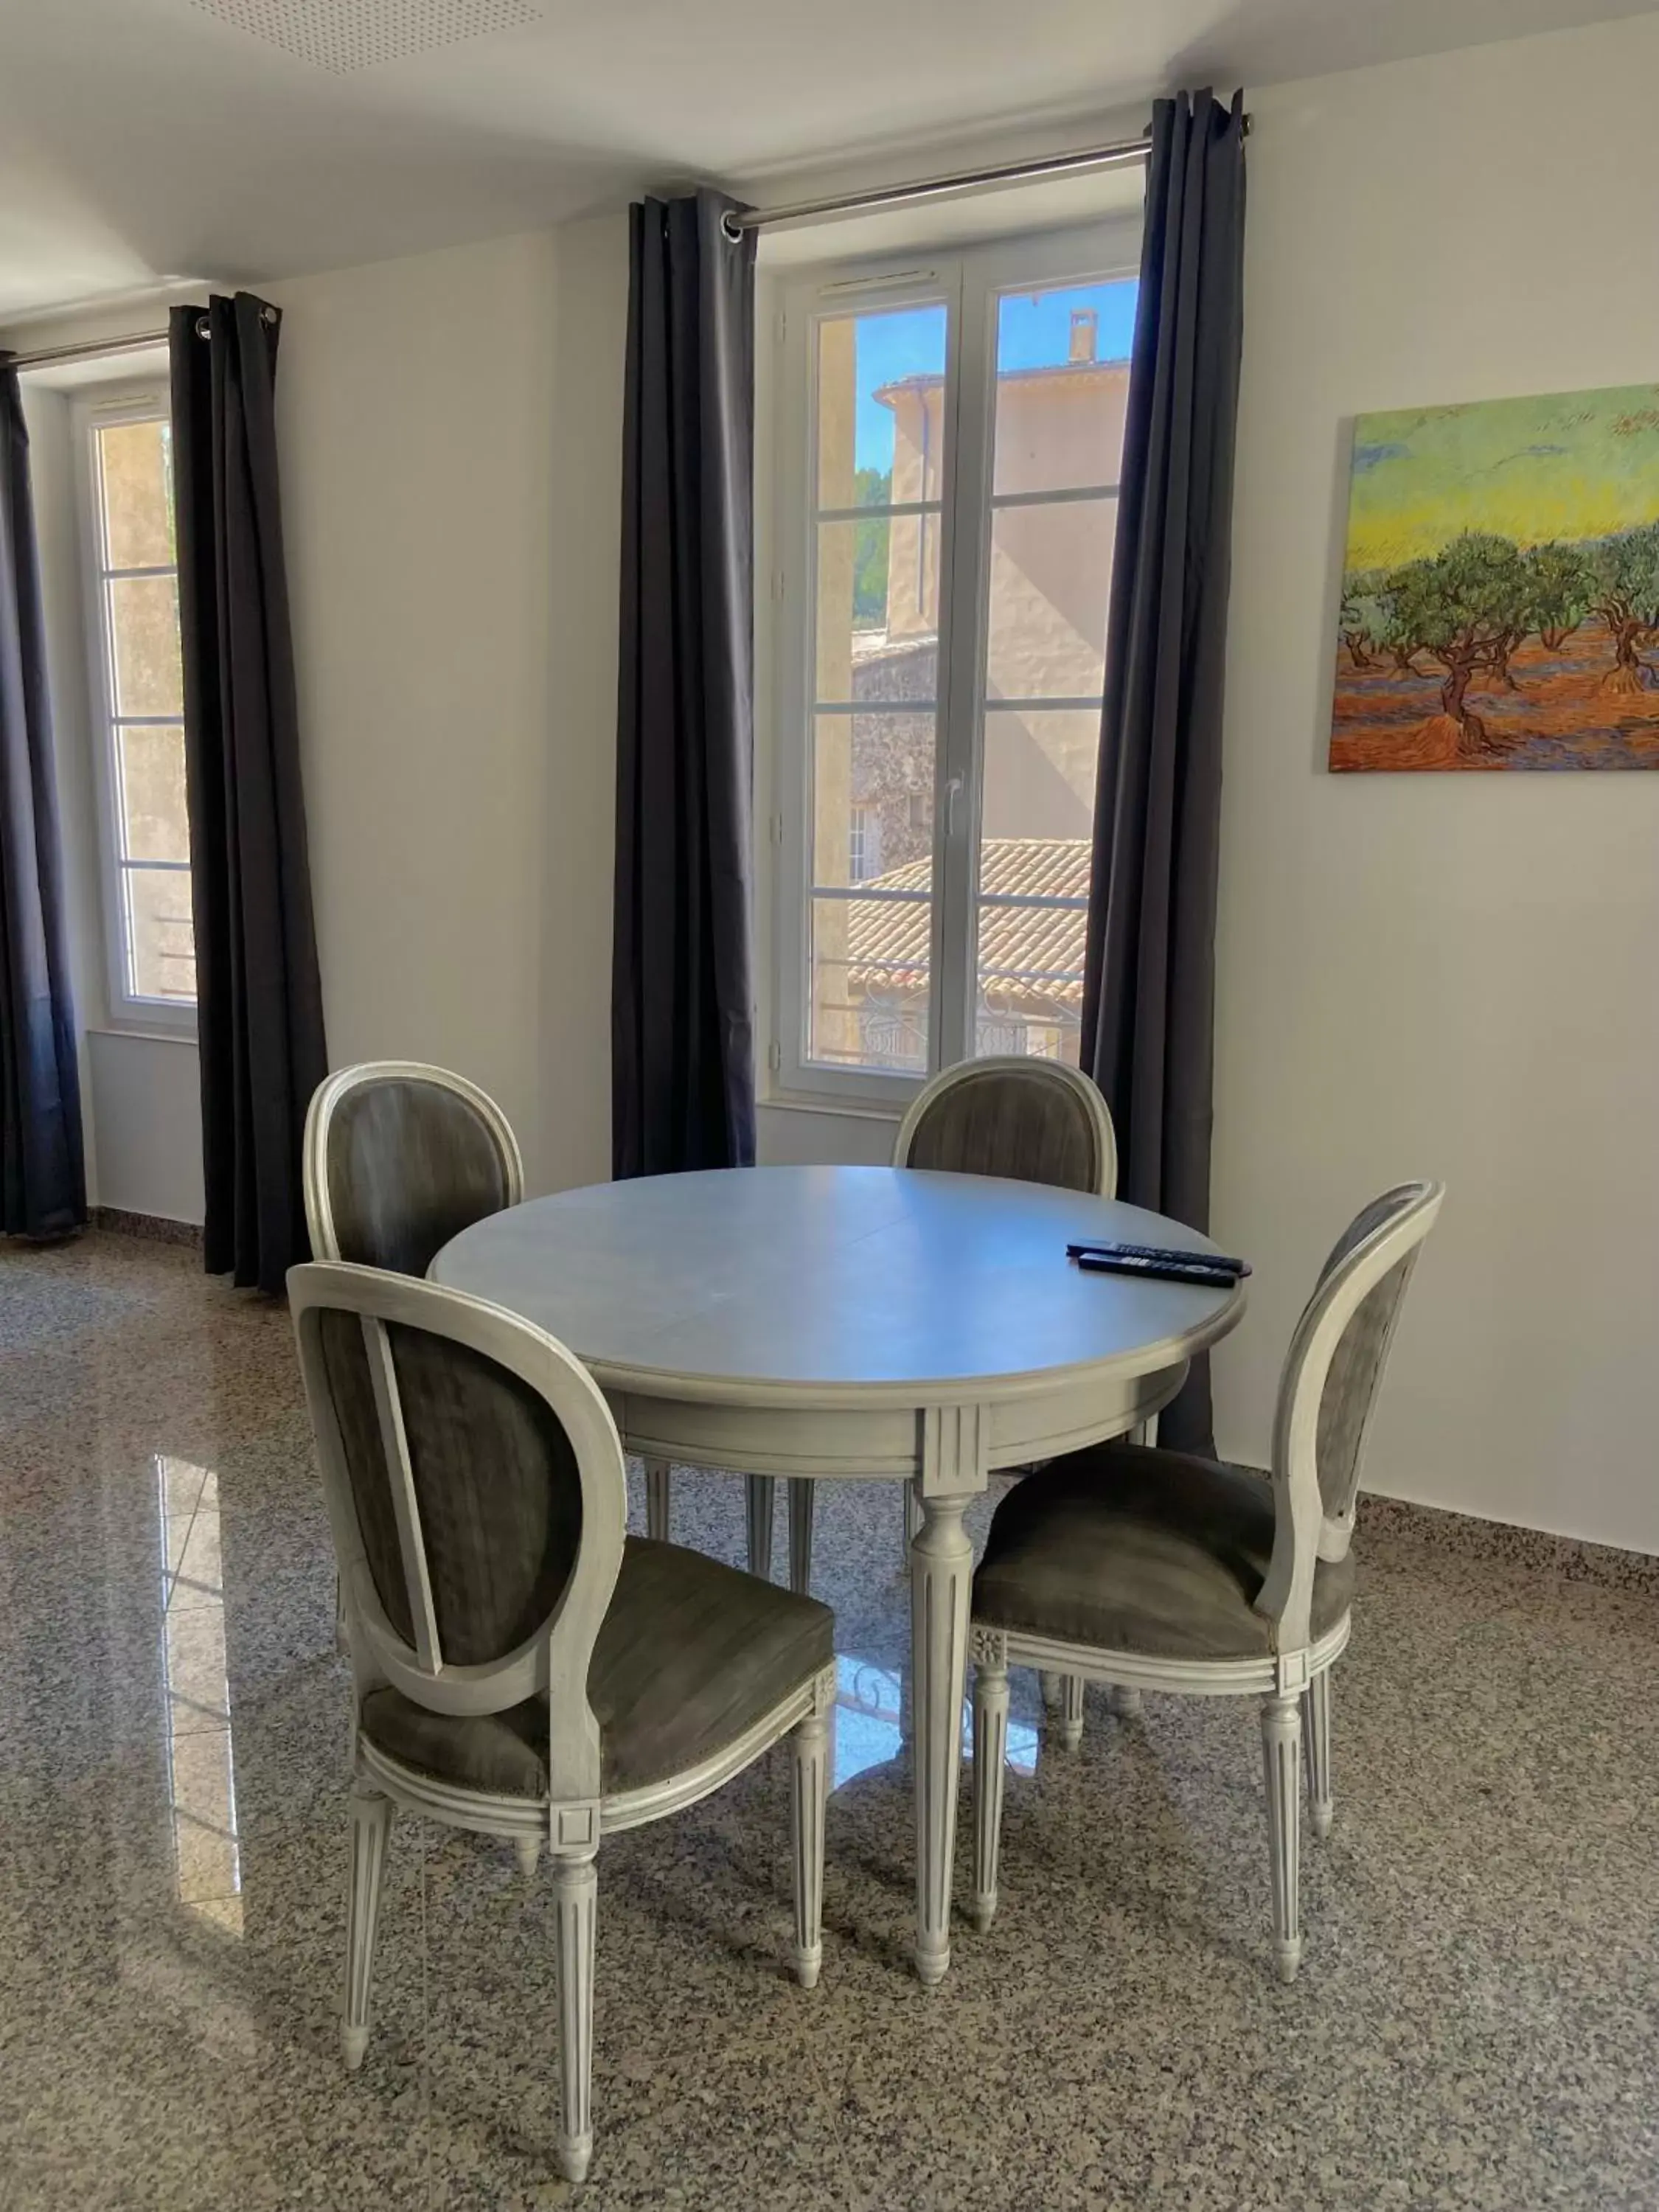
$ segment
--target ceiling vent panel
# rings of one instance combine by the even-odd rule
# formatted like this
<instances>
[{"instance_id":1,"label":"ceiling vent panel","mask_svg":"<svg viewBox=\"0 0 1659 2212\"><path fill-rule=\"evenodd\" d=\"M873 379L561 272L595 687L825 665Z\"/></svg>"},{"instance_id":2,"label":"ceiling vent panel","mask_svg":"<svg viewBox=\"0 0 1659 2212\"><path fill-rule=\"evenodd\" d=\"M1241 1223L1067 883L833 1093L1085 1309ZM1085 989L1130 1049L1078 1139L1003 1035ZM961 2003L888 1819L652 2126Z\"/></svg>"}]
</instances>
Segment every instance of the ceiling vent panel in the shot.
<instances>
[{"instance_id":1,"label":"ceiling vent panel","mask_svg":"<svg viewBox=\"0 0 1659 2212\"><path fill-rule=\"evenodd\" d=\"M307 63L332 73L345 74L400 61L416 55L538 21L544 18L544 0L191 0L198 9L264 40Z\"/></svg>"}]
</instances>

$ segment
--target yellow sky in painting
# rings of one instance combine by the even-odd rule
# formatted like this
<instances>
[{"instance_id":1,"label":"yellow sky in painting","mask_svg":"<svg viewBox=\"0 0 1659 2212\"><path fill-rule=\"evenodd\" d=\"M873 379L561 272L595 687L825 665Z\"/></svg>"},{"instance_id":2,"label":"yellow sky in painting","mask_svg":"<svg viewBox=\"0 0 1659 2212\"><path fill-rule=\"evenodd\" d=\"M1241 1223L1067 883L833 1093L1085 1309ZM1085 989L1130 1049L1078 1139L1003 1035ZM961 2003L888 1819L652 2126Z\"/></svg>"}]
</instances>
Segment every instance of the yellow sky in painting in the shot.
<instances>
[{"instance_id":1,"label":"yellow sky in painting","mask_svg":"<svg viewBox=\"0 0 1659 2212\"><path fill-rule=\"evenodd\" d=\"M1356 419L1346 566L1349 571L1390 568L1434 552L1463 530L1491 531L1522 544L1595 538L1659 519L1659 384L1367 415Z\"/></svg>"}]
</instances>

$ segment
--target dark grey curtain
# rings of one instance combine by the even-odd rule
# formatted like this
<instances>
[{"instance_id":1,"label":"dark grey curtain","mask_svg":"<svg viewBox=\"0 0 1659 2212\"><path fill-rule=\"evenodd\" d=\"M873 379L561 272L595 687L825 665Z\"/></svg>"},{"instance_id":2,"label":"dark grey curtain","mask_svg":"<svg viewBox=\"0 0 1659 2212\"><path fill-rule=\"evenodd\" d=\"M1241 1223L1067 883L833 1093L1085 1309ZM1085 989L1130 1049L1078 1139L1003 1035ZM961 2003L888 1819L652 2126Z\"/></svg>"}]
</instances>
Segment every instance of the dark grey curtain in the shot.
<instances>
[{"instance_id":1,"label":"dark grey curtain","mask_svg":"<svg viewBox=\"0 0 1659 2212\"><path fill-rule=\"evenodd\" d=\"M64 1234L87 1218L76 1031L65 940L51 722L27 432L13 356L0 355L0 1231L39 1238Z\"/></svg>"},{"instance_id":2,"label":"dark grey curtain","mask_svg":"<svg viewBox=\"0 0 1659 2212\"><path fill-rule=\"evenodd\" d=\"M752 746L752 502L754 234L732 241L720 227L732 201L705 192L631 209L629 313L626 365L612 1006L613 1169L618 1177L754 1162L755 1105L750 951Z\"/></svg>"},{"instance_id":3,"label":"dark grey curtain","mask_svg":"<svg viewBox=\"0 0 1659 2212\"><path fill-rule=\"evenodd\" d=\"M279 319L275 309L246 293L172 311L170 324L175 484L203 1113L206 1268L270 1292L281 1291L288 1267L309 1256L301 1203L301 1147L306 1107L327 1067L310 890L274 428L274 386Z\"/></svg>"},{"instance_id":4,"label":"dark grey curtain","mask_svg":"<svg viewBox=\"0 0 1659 2212\"><path fill-rule=\"evenodd\" d=\"M1121 1196L1204 1230L1208 1224L1212 1085L1212 1011L1224 674L1236 416L1242 343L1245 127L1241 92L1224 107L1206 90L1155 104L1108 635L1106 696L1097 795L1083 1015L1083 1060L1107 1097L1117 1130ZM1200 1361L1160 1423L1160 1442L1206 1453L1214 1448L1207 1362Z\"/></svg>"}]
</instances>

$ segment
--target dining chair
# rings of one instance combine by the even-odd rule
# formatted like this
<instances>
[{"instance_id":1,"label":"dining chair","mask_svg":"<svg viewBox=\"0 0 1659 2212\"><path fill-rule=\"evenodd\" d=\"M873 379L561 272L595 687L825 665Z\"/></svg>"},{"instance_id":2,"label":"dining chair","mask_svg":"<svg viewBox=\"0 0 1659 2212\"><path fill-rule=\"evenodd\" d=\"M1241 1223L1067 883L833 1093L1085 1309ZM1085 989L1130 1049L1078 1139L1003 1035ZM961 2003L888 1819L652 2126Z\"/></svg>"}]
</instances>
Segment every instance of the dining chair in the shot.
<instances>
[{"instance_id":1,"label":"dining chair","mask_svg":"<svg viewBox=\"0 0 1659 2212\"><path fill-rule=\"evenodd\" d=\"M441 1247L474 1222L520 1202L524 1191L522 1161L512 1127L498 1105L476 1085L447 1070L419 1063L388 1060L358 1064L327 1077L313 1095L302 1141L304 1200L313 1256L319 1261L346 1261L422 1278Z\"/></svg>"},{"instance_id":2,"label":"dining chair","mask_svg":"<svg viewBox=\"0 0 1659 2212\"><path fill-rule=\"evenodd\" d=\"M999 1504L973 1587L969 1653L973 1663L974 1917L984 1929L996 1911L1011 1664L1026 1664L1135 1690L1261 1697L1275 1963L1287 1983L1300 1964L1299 1805L1304 1738L1313 1830L1322 1839L1333 1821L1330 1671L1349 1641L1355 1570L1352 1551L1361 1453L1381 1375L1418 1253L1441 1208L1443 1186L1415 1182L1389 1191L1358 1213L1329 1256L1292 1337L1279 1388L1270 1474L1170 1450L1115 1442L1068 1455L1018 1484Z\"/></svg>"},{"instance_id":3,"label":"dining chair","mask_svg":"<svg viewBox=\"0 0 1659 2212\"><path fill-rule=\"evenodd\" d=\"M1114 1127L1105 1099L1088 1076L1065 1063L1020 1055L994 1055L970 1060L941 1072L927 1084L907 1110L899 1127L892 1163L896 1167L995 1176L1046 1184L1108 1198L1115 1194L1117 1161ZM791 1587L805 1590L810 1580L816 1486L809 1478L791 1478L787 1492ZM907 1552L921 1522L913 1492L906 1486L904 1530Z\"/></svg>"},{"instance_id":4,"label":"dining chair","mask_svg":"<svg viewBox=\"0 0 1659 2212\"><path fill-rule=\"evenodd\" d=\"M545 1844L553 1867L561 2106L556 2147L561 2171L579 2183L591 2160L597 1856L604 1835L669 1816L719 1789L788 1735L793 1749L793 1972L809 1990L819 1976L823 1841L834 1682L833 1620L827 1607L689 1550L626 1534L626 1463L604 1396L574 1355L538 1328L483 1300L375 1267L325 1262L295 1267L288 1278L304 1382L350 1626L354 1721L343 2053L351 2069L364 2057L382 1876L394 1808L450 1826L513 1838L529 1871Z\"/></svg>"}]
</instances>

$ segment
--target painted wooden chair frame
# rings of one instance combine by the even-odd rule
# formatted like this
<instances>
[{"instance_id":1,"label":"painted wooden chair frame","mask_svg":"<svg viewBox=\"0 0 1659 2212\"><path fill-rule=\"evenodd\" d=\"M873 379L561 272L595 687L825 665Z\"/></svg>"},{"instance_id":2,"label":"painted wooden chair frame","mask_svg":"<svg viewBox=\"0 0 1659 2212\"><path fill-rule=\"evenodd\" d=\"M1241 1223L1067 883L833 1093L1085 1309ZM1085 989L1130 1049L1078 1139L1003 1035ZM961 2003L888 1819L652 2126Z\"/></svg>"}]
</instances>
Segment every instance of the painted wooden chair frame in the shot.
<instances>
[{"instance_id":1,"label":"painted wooden chair frame","mask_svg":"<svg viewBox=\"0 0 1659 2212\"><path fill-rule=\"evenodd\" d=\"M622 1565L626 1522L626 1468L616 1425L600 1390L573 1354L542 1330L489 1303L405 1276L335 1261L295 1267L287 1280L349 1628L356 1717L371 1691L386 1684L427 1709L457 1716L495 1713L550 1689L547 1794L541 1800L463 1787L405 1766L372 1743L355 1719L352 1741L351 1860L343 2047L349 2068L361 2063L368 2035L370 1982L387 1836L394 1807L454 1826L512 1838L527 1870L547 1845L556 1881L561 2107L557 2160L568 2179L580 2181L591 2159L596 1856L604 1834L667 1817L716 1790L787 1735L793 1736L793 1972L808 1989L819 1975L824 1821L829 1784L833 1668L793 1690L715 1757L645 1787L606 1796L601 1786L601 1737L586 1690L593 1649ZM571 1571L551 1613L514 1650L483 1666L445 1663L388 1324L404 1324L467 1347L523 1380L550 1407L570 1443L580 1488L581 1531ZM323 1311L359 1316L393 1500L414 1643L401 1638L383 1607L368 1562L320 1339Z\"/></svg>"},{"instance_id":2,"label":"painted wooden chair frame","mask_svg":"<svg viewBox=\"0 0 1659 2212\"><path fill-rule=\"evenodd\" d=\"M1296 1328L1282 1371L1273 1440L1273 1542L1269 1569L1254 1608L1274 1626L1271 1656L1209 1660L1161 1658L1030 1635L978 1620L971 1624L975 1830L972 1915L983 1929L996 1911L1009 1701L1007 1668L1013 1663L1053 1670L1078 1686L1092 1680L1120 1691L1261 1697L1275 1959L1280 1978L1291 1981L1300 1963L1299 1826L1302 1757L1305 1741L1312 1827L1322 1839L1332 1826L1330 1670L1350 1640L1351 1611L1315 1640L1310 1619L1316 1565L1345 1558L1352 1539L1363 1443L1411 1269L1443 1204L1443 1186L1425 1182L1400 1187L1365 1211L1382 1217L1350 1244L1366 1215L1358 1217L1327 1267ZM1327 1381L1339 1346L1366 1297L1396 1267L1402 1268L1399 1291L1375 1350L1371 1383L1337 1497L1322 1482L1320 1424Z\"/></svg>"}]
</instances>

